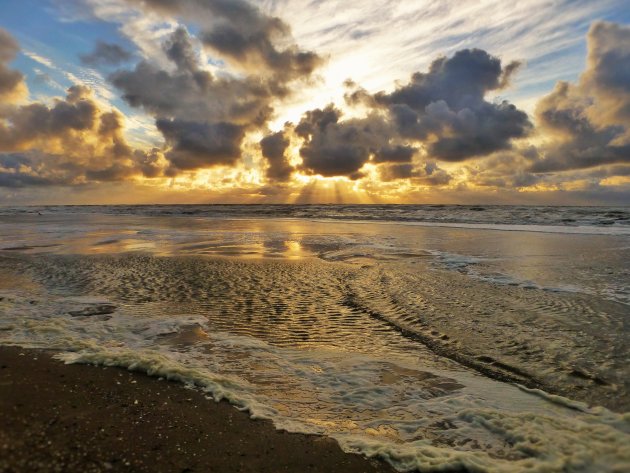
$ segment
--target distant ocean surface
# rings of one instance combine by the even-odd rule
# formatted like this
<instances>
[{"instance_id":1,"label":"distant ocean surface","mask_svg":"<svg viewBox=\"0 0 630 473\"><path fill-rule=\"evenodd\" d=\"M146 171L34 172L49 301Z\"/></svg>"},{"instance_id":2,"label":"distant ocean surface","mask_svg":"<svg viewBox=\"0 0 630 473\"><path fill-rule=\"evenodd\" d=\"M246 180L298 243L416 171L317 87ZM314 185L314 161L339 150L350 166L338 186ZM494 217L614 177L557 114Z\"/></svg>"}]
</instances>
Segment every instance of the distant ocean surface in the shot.
<instances>
[{"instance_id":1,"label":"distant ocean surface","mask_svg":"<svg viewBox=\"0 0 630 473\"><path fill-rule=\"evenodd\" d=\"M0 208L0 344L57 350L62 361L122 366L182 382L246 409L255 417L271 419L279 429L333 436L346 451L381 456L401 471L574 472L630 472L630 207L566 207L398 205L150 205L144 206L56 206Z\"/></svg>"},{"instance_id":2,"label":"distant ocean surface","mask_svg":"<svg viewBox=\"0 0 630 473\"><path fill-rule=\"evenodd\" d=\"M519 206L485 205L321 205L273 205L256 204L252 205L170 205L60 206L0 208L0 215L14 215L34 213L67 214L81 214L90 213L114 215L165 216L193 216L213 218L291 218L314 219L333 219L353 221L418 222L429 224L466 224L484 226L531 226L529 230L536 231L536 226L549 227L561 227L566 231L587 227L610 228L609 231L597 230L596 232L622 233L626 232L630 233L630 207Z\"/></svg>"}]
</instances>

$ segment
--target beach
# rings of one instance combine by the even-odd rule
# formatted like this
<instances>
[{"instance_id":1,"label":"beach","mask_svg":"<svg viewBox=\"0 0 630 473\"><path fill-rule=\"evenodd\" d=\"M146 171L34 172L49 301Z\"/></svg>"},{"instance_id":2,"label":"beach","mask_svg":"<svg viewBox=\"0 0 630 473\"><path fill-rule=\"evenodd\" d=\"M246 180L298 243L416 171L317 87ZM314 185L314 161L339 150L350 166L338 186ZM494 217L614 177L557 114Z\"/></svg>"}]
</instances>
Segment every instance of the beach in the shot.
<instances>
[{"instance_id":1,"label":"beach","mask_svg":"<svg viewBox=\"0 0 630 473\"><path fill-rule=\"evenodd\" d=\"M371 222L364 219L370 209L334 206L312 209L245 206L176 207L19 208L1 214L0 287L0 332L3 410L11 413L1 428L9 471L220 471L529 471L624 471L629 465L628 296L626 259L630 235L621 214L612 211L520 209L538 221L524 229L517 212L508 226L494 223L506 209L477 210L436 208L439 220L420 219L413 208L373 209ZM607 214L620 217L621 224L600 223Z\"/></svg>"},{"instance_id":2,"label":"beach","mask_svg":"<svg viewBox=\"0 0 630 473\"><path fill-rule=\"evenodd\" d=\"M51 358L49 352L2 347L0 351L0 409L2 413L0 424L0 472L93 472L116 471L153 472L260 472L301 471L394 472L392 468L382 462L344 453L333 440L323 437L278 432L269 421L254 421L225 402L216 403L197 391L184 388L179 384L116 368L101 368L83 365L65 365Z\"/></svg>"},{"instance_id":3,"label":"beach","mask_svg":"<svg viewBox=\"0 0 630 473\"><path fill-rule=\"evenodd\" d=\"M630 473L630 1L506 1L120 0L0 1L0 473L169 472Z\"/></svg>"}]
</instances>

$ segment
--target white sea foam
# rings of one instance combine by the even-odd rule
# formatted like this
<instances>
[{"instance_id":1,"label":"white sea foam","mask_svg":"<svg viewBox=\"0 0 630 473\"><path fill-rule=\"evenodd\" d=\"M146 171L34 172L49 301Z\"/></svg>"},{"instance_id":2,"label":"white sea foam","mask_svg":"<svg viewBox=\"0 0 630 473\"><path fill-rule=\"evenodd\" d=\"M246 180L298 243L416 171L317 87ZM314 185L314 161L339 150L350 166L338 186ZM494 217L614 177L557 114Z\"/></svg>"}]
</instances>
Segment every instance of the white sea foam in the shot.
<instances>
[{"instance_id":1,"label":"white sea foam","mask_svg":"<svg viewBox=\"0 0 630 473\"><path fill-rule=\"evenodd\" d=\"M347 221L325 219L325 225L303 220L223 220L168 218L112 215L38 215L30 222L18 218L0 227L0 238L15 248L0 255L0 344L56 349L64 362L104 364L138 370L198 387L215 399L226 399L257 417L271 419L279 429L328 435L338 440L345 450L381 456L401 470L439 471L459 467L475 471L630 471L630 414L619 414L540 391L493 381L461 366L445 356L483 366L489 374L500 372L536 379L562 393L576 393L615 405L613 395L627 401L625 306L613 302L628 295L622 257L628 250L627 237L545 234L535 231L505 233L436 227L434 223L347 225ZM261 257L261 261L206 259L202 256L232 254ZM286 263L277 258L320 256ZM600 227L607 232L622 225Z\"/></svg>"},{"instance_id":2,"label":"white sea foam","mask_svg":"<svg viewBox=\"0 0 630 473\"><path fill-rule=\"evenodd\" d=\"M323 434L336 438L344 450L382 457L401 470L442 471L449 468L464 467L474 471L521 472L578 471L624 471L630 469L630 417L602 409L590 409L561 398L493 381L466 371L454 364L419 359L403 354L355 353L333 348L278 347L255 338L223 332L212 333L203 317L186 315L135 314L120 306L106 319L90 316L73 316L68 314L94 304L116 304L100 296L71 298L41 293L37 296L4 291L0 314L0 343L60 350L58 358L69 363L88 363L123 367L197 386L216 400L225 399L250 412L253 417L271 419L278 428L296 432ZM192 339L182 336L192 331Z\"/></svg>"}]
</instances>

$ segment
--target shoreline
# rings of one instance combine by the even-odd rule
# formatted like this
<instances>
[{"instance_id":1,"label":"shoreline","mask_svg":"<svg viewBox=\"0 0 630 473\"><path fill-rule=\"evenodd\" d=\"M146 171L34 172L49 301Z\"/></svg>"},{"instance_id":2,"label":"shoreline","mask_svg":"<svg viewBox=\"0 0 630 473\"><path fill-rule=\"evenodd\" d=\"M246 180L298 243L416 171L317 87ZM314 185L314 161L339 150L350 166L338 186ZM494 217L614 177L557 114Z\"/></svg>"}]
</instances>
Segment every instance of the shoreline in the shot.
<instances>
[{"instance_id":1,"label":"shoreline","mask_svg":"<svg viewBox=\"0 0 630 473\"><path fill-rule=\"evenodd\" d=\"M207 399L203 393L185 387L181 384L118 368L75 364L67 365L52 358L53 351L0 346L0 472L94 472L117 471L150 472L279 472L395 472L394 468L382 461L344 452L332 438L277 431L270 421L254 420L225 401L217 403Z\"/></svg>"}]
</instances>

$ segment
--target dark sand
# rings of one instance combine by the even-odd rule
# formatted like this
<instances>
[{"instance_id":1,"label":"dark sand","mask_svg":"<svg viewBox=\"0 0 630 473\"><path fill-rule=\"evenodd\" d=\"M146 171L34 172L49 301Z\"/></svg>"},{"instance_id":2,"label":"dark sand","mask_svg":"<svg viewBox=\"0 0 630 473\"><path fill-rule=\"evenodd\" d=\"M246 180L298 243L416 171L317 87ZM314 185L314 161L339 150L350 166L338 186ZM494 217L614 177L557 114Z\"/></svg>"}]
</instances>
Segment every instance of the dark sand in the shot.
<instances>
[{"instance_id":1,"label":"dark sand","mask_svg":"<svg viewBox=\"0 0 630 473\"><path fill-rule=\"evenodd\" d=\"M225 402L217 403L208 400L199 392L187 389L178 384L121 369L64 364L51 358L48 352L6 347L0 347L0 472L92 472L109 471L156 472L394 472L392 468L383 462L345 453L329 438L279 432L268 421L255 421Z\"/></svg>"}]
</instances>

